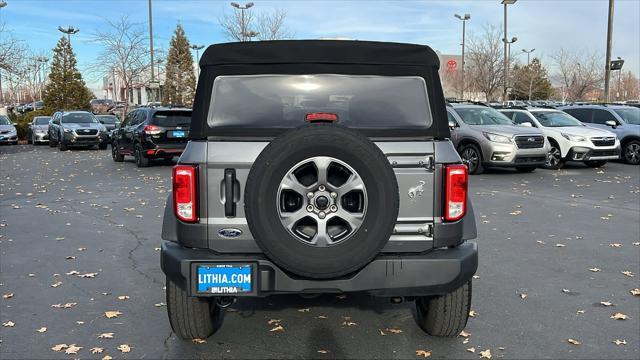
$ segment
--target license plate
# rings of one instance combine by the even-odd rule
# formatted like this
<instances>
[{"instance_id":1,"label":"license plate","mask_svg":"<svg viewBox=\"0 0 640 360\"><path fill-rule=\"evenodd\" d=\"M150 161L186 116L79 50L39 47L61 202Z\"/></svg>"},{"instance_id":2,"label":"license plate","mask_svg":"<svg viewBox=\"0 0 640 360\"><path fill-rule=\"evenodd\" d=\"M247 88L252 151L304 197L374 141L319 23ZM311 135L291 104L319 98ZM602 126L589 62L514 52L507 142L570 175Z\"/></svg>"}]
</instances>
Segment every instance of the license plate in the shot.
<instances>
[{"instance_id":1,"label":"license plate","mask_svg":"<svg viewBox=\"0 0 640 360\"><path fill-rule=\"evenodd\" d=\"M197 265L197 290L199 293L220 294L243 294L253 292L252 264L211 264L209 265Z\"/></svg>"},{"instance_id":2,"label":"license plate","mask_svg":"<svg viewBox=\"0 0 640 360\"><path fill-rule=\"evenodd\" d=\"M173 131L172 133L173 137L180 138L184 138L186 135L185 131Z\"/></svg>"}]
</instances>

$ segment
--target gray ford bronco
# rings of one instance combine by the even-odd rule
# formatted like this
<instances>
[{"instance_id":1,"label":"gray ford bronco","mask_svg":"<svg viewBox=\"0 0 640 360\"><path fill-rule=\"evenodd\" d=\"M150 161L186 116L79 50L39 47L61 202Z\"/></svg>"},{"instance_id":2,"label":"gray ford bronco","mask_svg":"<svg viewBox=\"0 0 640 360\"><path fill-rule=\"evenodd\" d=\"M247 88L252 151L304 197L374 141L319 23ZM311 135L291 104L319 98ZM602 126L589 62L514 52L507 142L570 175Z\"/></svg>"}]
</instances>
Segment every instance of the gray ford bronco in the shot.
<instances>
[{"instance_id":1,"label":"gray ford bronco","mask_svg":"<svg viewBox=\"0 0 640 360\"><path fill-rule=\"evenodd\" d=\"M471 280L477 268L477 245L467 240L477 237L473 209L467 197L467 169L451 143L444 98L438 73L439 61L435 52L427 46L381 42L304 40L221 44L210 46L200 60L201 73L195 99L188 144L173 171L173 194L167 199L162 232L161 268L166 275L167 307L172 330L184 339L207 338L221 327L225 308L238 297L261 297L279 294L316 294L361 292L390 298L393 302L416 301L416 323L427 333L437 336L457 336L467 323L472 293Z\"/></svg>"}]
</instances>

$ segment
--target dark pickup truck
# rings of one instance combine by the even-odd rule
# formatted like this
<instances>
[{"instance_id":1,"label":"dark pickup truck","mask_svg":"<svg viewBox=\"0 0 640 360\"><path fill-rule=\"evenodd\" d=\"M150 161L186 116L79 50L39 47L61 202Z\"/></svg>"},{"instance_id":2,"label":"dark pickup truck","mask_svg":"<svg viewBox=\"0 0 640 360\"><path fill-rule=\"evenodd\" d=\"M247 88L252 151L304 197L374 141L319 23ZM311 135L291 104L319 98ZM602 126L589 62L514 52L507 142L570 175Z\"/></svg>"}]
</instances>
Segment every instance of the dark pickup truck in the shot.
<instances>
[{"instance_id":1,"label":"dark pickup truck","mask_svg":"<svg viewBox=\"0 0 640 360\"><path fill-rule=\"evenodd\" d=\"M238 297L260 297L278 294L312 294L361 292L390 298L392 302L415 301L419 327L434 336L457 336L467 324L471 301L472 278L477 268L477 245L467 240L476 238L476 223L467 191L468 172L451 142L444 99L438 73L439 61L435 52L425 45L356 41L313 41L309 40L219 44L208 47L199 63L201 68L189 136L190 140L173 171L173 192L167 200L162 231L161 267L166 275L168 316L174 333L185 339L206 338L219 329L225 309Z\"/></svg>"}]
</instances>

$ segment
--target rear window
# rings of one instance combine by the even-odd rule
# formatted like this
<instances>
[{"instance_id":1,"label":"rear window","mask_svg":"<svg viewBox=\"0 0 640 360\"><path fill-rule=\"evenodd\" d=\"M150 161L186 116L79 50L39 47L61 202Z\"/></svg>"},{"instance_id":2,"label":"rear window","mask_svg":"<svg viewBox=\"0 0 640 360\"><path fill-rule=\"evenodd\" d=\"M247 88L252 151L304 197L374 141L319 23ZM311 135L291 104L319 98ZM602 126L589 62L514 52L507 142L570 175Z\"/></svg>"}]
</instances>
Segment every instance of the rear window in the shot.
<instances>
[{"instance_id":1,"label":"rear window","mask_svg":"<svg viewBox=\"0 0 640 360\"><path fill-rule=\"evenodd\" d=\"M34 118L35 122L35 125L46 125L49 123L50 117L36 117Z\"/></svg>"},{"instance_id":2,"label":"rear window","mask_svg":"<svg viewBox=\"0 0 640 360\"><path fill-rule=\"evenodd\" d=\"M151 122L152 124L165 127L190 126L191 122L191 111L157 111L152 115Z\"/></svg>"},{"instance_id":3,"label":"rear window","mask_svg":"<svg viewBox=\"0 0 640 360\"><path fill-rule=\"evenodd\" d=\"M118 123L118 121L117 117L113 116L97 116L98 120L104 123L105 124L114 124Z\"/></svg>"},{"instance_id":4,"label":"rear window","mask_svg":"<svg viewBox=\"0 0 640 360\"><path fill-rule=\"evenodd\" d=\"M322 75L270 75L218 76L214 82L211 105L209 110L208 125L215 128L285 129L298 127L305 124L305 120L317 113L328 115L341 125L357 129L401 129L412 130L429 128L432 122L425 82L421 77L393 77L320 74Z\"/></svg>"}]
</instances>

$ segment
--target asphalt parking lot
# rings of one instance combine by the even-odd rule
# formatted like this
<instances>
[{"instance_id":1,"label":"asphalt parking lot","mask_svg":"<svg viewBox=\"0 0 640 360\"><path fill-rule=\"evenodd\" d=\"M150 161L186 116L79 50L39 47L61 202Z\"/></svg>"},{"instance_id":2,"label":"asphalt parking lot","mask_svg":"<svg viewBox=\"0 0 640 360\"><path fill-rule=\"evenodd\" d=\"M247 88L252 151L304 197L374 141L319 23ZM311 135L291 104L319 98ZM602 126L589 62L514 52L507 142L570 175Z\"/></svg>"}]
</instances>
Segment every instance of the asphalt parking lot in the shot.
<instances>
[{"instance_id":1,"label":"asphalt parking lot","mask_svg":"<svg viewBox=\"0 0 640 360\"><path fill-rule=\"evenodd\" d=\"M473 313L465 330L470 336L447 339L428 337L414 323L411 304L391 305L388 300L359 295L305 299L294 295L240 301L232 306L220 331L204 343L185 342L172 335L166 314L163 275L159 266L160 232L164 202L171 185L168 164L138 170L131 160L114 164L108 151L78 150L62 152L45 146L0 146L0 319L0 358L23 358L163 358L418 358L417 351L423 350L433 358L481 358L480 352L489 349L494 358L640 358L640 297L629 292L640 285L640 168L613 162L598 170L574 165L559 171L539 170L527 175L508 170L495 170L471 178L470 189L478 222L480 265L473 286ZM77 355L51 350L57 344L76 345ZM285 331L270 331L275 318ZM612 319L614 313L626 314L626 320ZM117 317L107 318L104 312L120 312Z\"/></svg>"}]
</instances>

